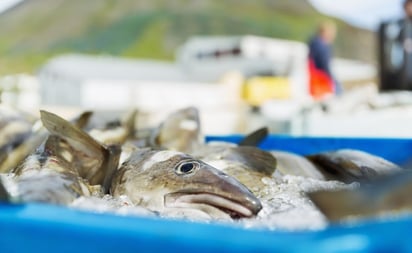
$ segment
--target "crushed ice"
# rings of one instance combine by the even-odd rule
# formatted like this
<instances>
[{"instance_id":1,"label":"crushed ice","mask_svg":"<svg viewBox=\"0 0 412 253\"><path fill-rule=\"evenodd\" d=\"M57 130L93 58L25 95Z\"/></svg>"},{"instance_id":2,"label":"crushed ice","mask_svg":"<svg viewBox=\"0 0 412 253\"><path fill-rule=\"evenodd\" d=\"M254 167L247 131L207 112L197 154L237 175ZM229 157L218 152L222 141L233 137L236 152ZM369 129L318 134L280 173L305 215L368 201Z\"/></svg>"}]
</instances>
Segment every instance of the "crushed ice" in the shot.
<instances>
[{"instance_id":1,"label":"crushed ice","mask_svg":"<svg viewBox=\"0 0 412 253\"><path fill-rule=\"evenodd\" d=\"M262 178L265 187L258 192L257 197L261 200L263 208L255 218L243 219L236 221L219 220L215 222L228 223L247 228L262 229L295 231L296 230L319 230L324 228L328 225L328 221L306 196L306 193L321 190L328 190L349 189L358 187L358 183L348 184L336 181L324 181L296 176L286 175L282 179ZM124 195L117 199L107 195L102 198L98 197L81 197L71 204L72 208L98 212L108 212L120 215L143 216L158 216L158 214L141 207L133 205L129 198ZM203 222L214 222L210 218L193 210L191 211L179 211L162 215L162 217L177 219L182 218L192 221Z\"/></svg>"}]
</instances>

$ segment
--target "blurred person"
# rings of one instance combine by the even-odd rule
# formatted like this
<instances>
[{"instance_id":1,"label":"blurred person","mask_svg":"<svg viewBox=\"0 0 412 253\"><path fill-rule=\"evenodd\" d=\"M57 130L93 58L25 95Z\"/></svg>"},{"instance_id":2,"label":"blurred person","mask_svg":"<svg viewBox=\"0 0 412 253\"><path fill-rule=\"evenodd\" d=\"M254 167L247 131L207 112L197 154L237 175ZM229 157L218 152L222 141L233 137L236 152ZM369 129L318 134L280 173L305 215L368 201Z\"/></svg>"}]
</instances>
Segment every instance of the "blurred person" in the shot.
<instances>
[{"instance_id":1,"label":"blurred person","mask_svg":"<svg viewBox=\"0 0 412 253\"><path fill-rule=\"evenodd\" d=\"M325 21L320 23L315 34L308 42L309 50L309 66L310 88L310 93L314 98L319 99L332 94L340 95L343 91L339 83L334 77L331 69L332 49L332 45L335 39L337 30L335 23L329 21Z\"/></svg>"},{"instance_id":2,"label":"blurred person","mask_svg":"<svg viewBox=\"0 0 412 253\"><path fill-rule=\"evenodd\" d=\"M405 19L410 19L411 21L412 17L412 0L406 0L403 2L403 6L405 15Z\"/></svg>"},{"instance_id":3,"label":"blurred person","mask_svg":"<svg viewBox=\"0 0 412 253\"><path fill-rule=\"evenodd\" d=\"M409 29L412 25L412 0L404 0L403 5L405 16L404 18L400 20L401 24L401 30L400 34L402 40L403 37L403 46L406 53L412 53L412 44L411 31L407 31L411 29Z\"/></svg>"},{"instance_id":4,"label":"blurred person","mask_svg":"<svg viewBox=\"0 0 412 253\"><path fill-rule=\"evenodd\" d=\"M404 16L397 20L392 20L381 22L378 32L379 45L379 64L380 86L380 90L412 90L412 0L404 0L403 3Z\"/></svg>"}]
</instances>

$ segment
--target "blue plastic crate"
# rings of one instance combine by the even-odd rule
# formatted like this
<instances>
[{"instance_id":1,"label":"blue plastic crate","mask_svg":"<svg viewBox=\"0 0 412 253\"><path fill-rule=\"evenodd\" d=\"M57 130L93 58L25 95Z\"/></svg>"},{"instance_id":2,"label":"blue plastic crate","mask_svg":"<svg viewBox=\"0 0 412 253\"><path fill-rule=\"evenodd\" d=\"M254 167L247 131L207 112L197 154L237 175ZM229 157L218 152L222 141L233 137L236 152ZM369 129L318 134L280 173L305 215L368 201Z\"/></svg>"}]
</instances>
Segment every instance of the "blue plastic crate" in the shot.
<instances>
[{"instance_id":1,"label":"blue plastic crate","mask_svg":"<svg viewBox=\"0 0 412 253\"><path fill-rule=\"evenodd\" d=\"M34 204L22 205L0 204L0 252L149 252L296 252L412 252L412 244L409 237L412 233L412 217L406 217L388 221L371 220L355 225L344 225L334 224L320 231L293 232L243 229L219 224L208 224L152 218L125 217L106 214L97 214L49 205ZM307 154L341 148L352 148L364 150L383 157L399 164L405 163L412 155L412 140L402 139L301 138L295 138L283 136L272 136L262 143L262 148L287 150L302 154ZM208 140L240 141L241 135L218 137L208 137Z\"/></svg>"}]
</instances>

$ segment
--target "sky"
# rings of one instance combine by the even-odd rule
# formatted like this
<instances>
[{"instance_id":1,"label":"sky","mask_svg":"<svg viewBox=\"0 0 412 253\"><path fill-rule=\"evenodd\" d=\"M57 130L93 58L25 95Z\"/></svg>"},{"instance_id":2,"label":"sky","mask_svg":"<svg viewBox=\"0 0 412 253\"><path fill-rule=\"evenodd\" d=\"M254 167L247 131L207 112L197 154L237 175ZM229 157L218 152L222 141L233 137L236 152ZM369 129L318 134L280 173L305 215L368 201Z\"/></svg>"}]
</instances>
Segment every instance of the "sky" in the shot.
<instances>
[{"instance_id":1,"label":"sky","mask_svg":"<svg viewBox=\"0 0 412 253\"><path fill-rule=\"evenodd\" d=\"M376 30L380 21L403 16L402 15L402 4L403 0L309 0L320 12L340 18L353 25L372 30ZM1 12L14 4L23 0L0 0L0 12Z\"/></svg>"},{"instance_id":2,"label":"sky","mask_svg":"<svg viewBox=\"0 0 412 253\"><path fill-rule=\"evenodd\" d=\"M381 21L403 17L403 8L402 6L403 0L309 0L315 7L319 11L328 15L335 16L353 25L372 30L376 30Z\"/></svg>"},{"instance_id":3,"label":"sky","mask_svg":"<svg viewBox=\"0 0 412 253\"><path fill-rule=\"evenodd\" d=\"M23 0L0 0L0 13L11 6Z\"/></svg>"}]
</instances>

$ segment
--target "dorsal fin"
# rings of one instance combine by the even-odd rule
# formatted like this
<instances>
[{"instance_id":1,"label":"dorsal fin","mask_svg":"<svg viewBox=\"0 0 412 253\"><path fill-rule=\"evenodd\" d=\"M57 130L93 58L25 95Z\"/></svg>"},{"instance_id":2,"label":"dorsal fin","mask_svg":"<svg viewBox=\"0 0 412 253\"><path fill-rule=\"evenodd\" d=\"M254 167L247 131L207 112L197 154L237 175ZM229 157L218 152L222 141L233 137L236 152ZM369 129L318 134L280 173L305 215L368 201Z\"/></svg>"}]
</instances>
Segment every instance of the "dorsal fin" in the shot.
<instances>
[{"instance_id":1,"label":"dorsal fin","mask_svg":"<svg viewBox=\"0 0 412 253\"><path fill-rule=\"evenodd\" d=\"M245 136L238 144L240 146L257 146L269 135L269 131L267 127L262 127Z\"/></svg>"},{"instance_id":2,"label":"dorsal fin","mask_svg":"<svg viewBox=\"0 0 412 253\"><path fill-rule=\"evenodd\" d=\"M232 160L240 163L252 169L269 177L275 172L277 162L275 157L269 152L260 149L256 147L246 146L240 146L236 147L232 147L223 152L222 157L224 159Z\"/></svg>"}]
</instances>

